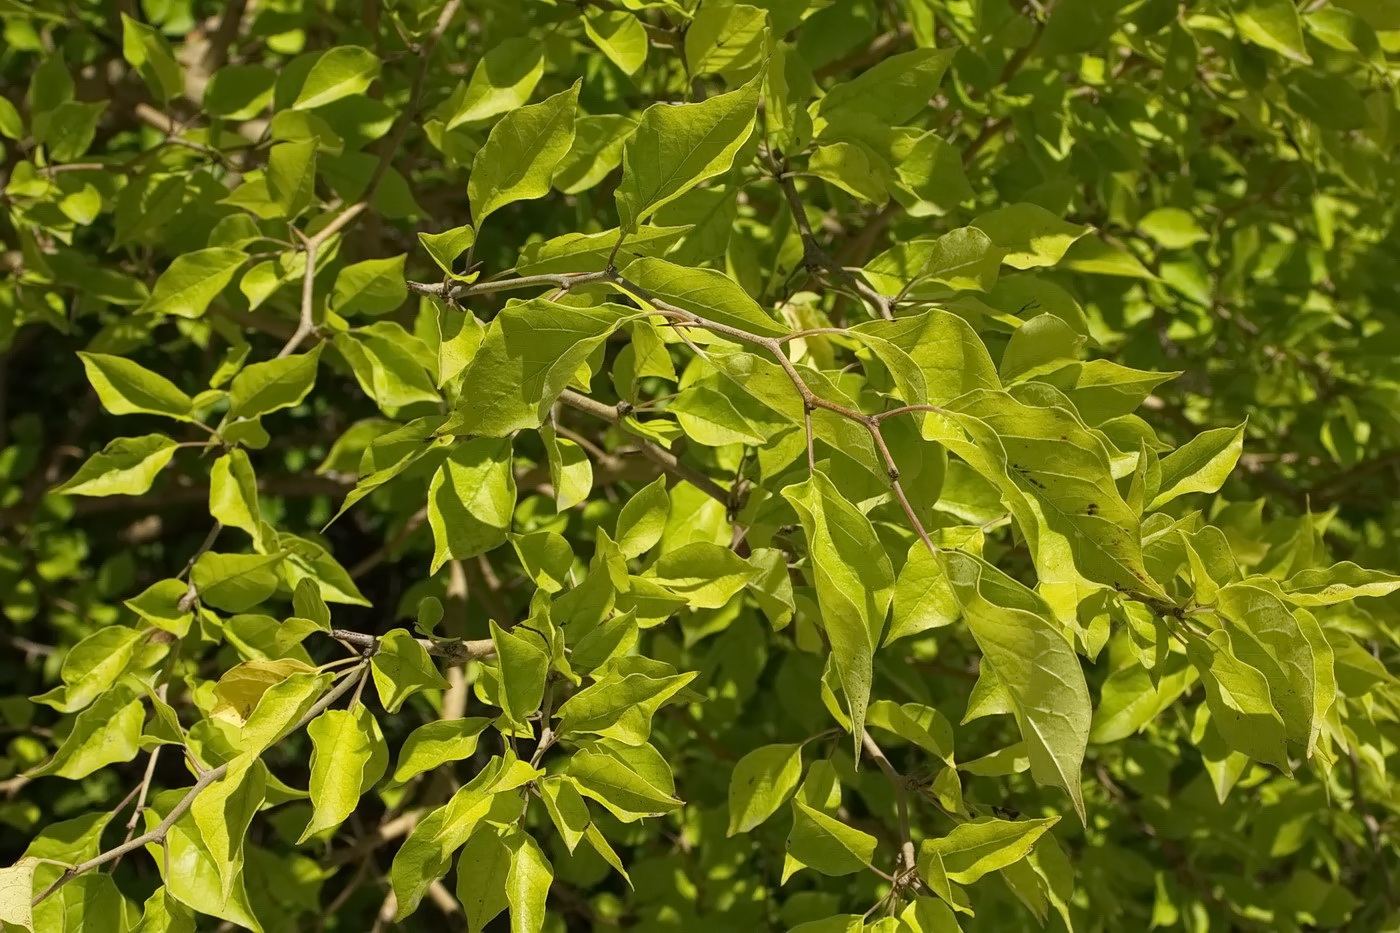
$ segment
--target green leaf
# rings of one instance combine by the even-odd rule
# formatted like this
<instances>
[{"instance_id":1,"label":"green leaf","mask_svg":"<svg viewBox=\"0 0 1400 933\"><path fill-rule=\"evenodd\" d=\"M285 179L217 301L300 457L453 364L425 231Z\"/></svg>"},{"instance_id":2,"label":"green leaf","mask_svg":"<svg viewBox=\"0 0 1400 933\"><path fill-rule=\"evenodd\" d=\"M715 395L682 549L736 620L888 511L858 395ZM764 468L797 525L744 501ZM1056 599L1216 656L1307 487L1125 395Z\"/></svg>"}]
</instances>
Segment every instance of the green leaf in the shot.
<instances>
[{"instance_id":1,"label":"green leaf","mask_svg":"<svg viewBox=\"0 0 1400 933\"><path fill-rule=\"evenodd\" d=\"M1311 64L1312 60L1306 49L1302 32L1302 26L1297 8L1291 0L1247 0L1234 13L1235 24L1243 37L1259 45L1277 52L1291 60L1304 65Z\"/></svg>"},{"instance_id":2,"label":"green leaf","mask_svg":"<svg viewBox=\"0 0 1400 933\"><path fill-rule=\"evenodd\" d=\"M512 202L539 198L550 192L554 169L572 146L580 83L576 81L570 89L555 95L536 105L521 107L510 112L494 126L487 140L475 157L467 188L474 223L478 229L490 214Z\"/></svg>"},{"instance_id":3,"label":"green leaf","mask_svg":"<svg viewBox=\"0 0 1400 933\"><path fill-rule=\"evenodd\" d=\"M594 115L582 114L575 120L575 138L573 146L556 168L552 184L565 194L575 194L595 187L620 165L625 142L637 125L637 119L620 114L607 113ZM617 230L601 234L565 234L555 240L565 237L583 238L607 236L609 252L617 240ZM516 266L522 274L531 274L524 271L527 264L523 261ZM529 244L523 251L522 261L534 244Z\"/></svg>"},{"instance_id":4,"label":"green leaf","mask_svg":"<svg viewBox=\"0 0 1400 933\"><path fill-rule=\"evenodd\" d=\"M620 510L615 528L615 535L618 547L625 557L638 558L659 542L670 514L671 504L665 476L660 476L629 499Z\"/></svg>"},{"instance_id":5,"label":"green leaf","mask_svg":"<svg viewBox=\"0 0 1400 933\"><path fill-rule=\"evenodd\" d=\"M85 496L140 495L149 490L157 475L171 459L178 445L170 439L158 433L139 437L115 439L85 462L68 481L53 489L54 493Z\"/></svg>"},{"instance_id":6,"label":"green leaf","mask_svg":"<svg viewBox=\"0 0 1400 933\"><path fill-rule=\"evenodd\" d=\"M1216 608L1225 621L1238 657L1259 670L1269 682L1273 705L1283 720L1288 740L1304 746L1311 756L1322 727L1321 718L1333 701L1333 652L1315 623L1305 630L1306 612L1291 610L1266 582L1256 586L1245 584L1229 584L1220 589L1216 598Z\"/></svg>"},{"instance_id":7,"label":"green leaf","mask_svg":"<svg viewBox=\"0 0 1400 933\"><path fill-rule=\"evenodd\" d=\"M1165 249L1174 250L1187 249L1195 244L1209 239L1209 235L1203 230L1189 211L1174 207L1164 207L1152 210L1141 218L1137 223L1137 228Z\"/></svg>"},{"instance_id":8,"label":"green leaf","mask_svg":"<svg viewBox=\"0 0 1400 933\"><path fill-rule=\"evenodd\" d=\"M350 334L338 334L333 339L334 346L350 365L353 374L363 390L386 412L396 414L403 408L420 403L439 403L441 399L429 369L433 363L432 353L420 339L408 333L395 321L380 321L358 329Z\"/></svg>"},{"instance_id":9,"label":"green leaf","mask_svg":"<svg viewBox=\"0 0 1400 933\"><path fill-rule=\"evenodd\" d=\"M307 733L312 743L309 788L313 809L310 821L297 843L303 844L314 835L338 826L356 809L360 799L383 775L388 755L378 722L365 706L359 705L353 710L328 709L307 725Z\"/></svg>"},{"instance_id":10,"label":"green leaf","mask_svg":"<svg viewBox=\"0 0 1400 933\"><path fill-rule=\"evenodd\" d=\"M959 884L971 884L990 872L1007 867L1025 858L1031 851L1038 839L1058 821L1058 816L1042 819L1014 821L985 818L957 825L947 836L924 841L920 846L919 861L921 871L934 852L940 856L948 879Z\"/></svg>"},{"instance_id":11,"label":"green leaf","mask_svg":"<svg viewBox=\"0 0 1400 933\"><path fill-rule=\"evenodd\" d=\"M467 784L458 790L445 806L431 811L416 825L394 857L390 872L390 881L398 903L397 917L401 919L414 911L431 884L448 871L452 852L467 842L490 811L498 789L511 789L539 774L515 759L508 768L501 756L496 756ZM499 912L499 906L491 915Z\"/></svg>"},{"instance_id":12,"label":"green leaf","mask_svg":"<svg viewBox=\"0 0 1400 933\"><path fill-rule=\"evenodd\" d=\"M622 231L630 233L658 209L705 180L730 170L738 151L753 131L760 81L756 77L739 89L696 104L657 104L648 108L623 150L623 177L616 196Z\"/></svg>"},{"instance_id":13,"label":"green leaf","mask_svg":"<svg viewBox=\"0 0 1400 933\"><path fill-rule=\"evenodd\" d=\"M739 3L704 4L696 12L686 29L684 47L687 70L692 74L740 72L755 63L764 53L767 34L767 11L757 6Z\"/></svg>"},{"instance_id":14,"label":"green leaf","mask_svg":"<svg viewBox=\"0 0 1400 933\"><path fill-rule=\"evenodd\" d=\"M168 44L158 31L129 17L122 12L123 39L122 43L123 57L141 76L158 100L165 102L180 94L184 87L184 78L180 66Z\"/></svg>"},{"instance_id":15,"label":"green leaf","mask_svg":"<svg viewBox=\"0 0 1400 933\"><path fill-rule=\"evenodd\" d=\"M898 179L891 193L912 217L948 214L975 194L967 178L959 150L940 136L936 129L921 134L907 129L904 136L894 139L889 157Z\"/></svg>"},{"instance_id":16,"label":"green leaf","mask_svg":"<svg viewBox=\"0 0 1400 933\"><path fill-rule=\"evenodd\" d=\"M940 405L975 389L1000 389L1001 383L985 345L968 323L956 315L942 310L931 310L922 314L903 317L891 322L877 321L863 323L851 329L857 335L886 341L905 354L916 367L922 379L924 399L927 403Z\"/></svg>"},{"instance_id":17,"label":"green leaf","mask_svg":"<svg viewBox=\"0 0 1400 933\"><path fill-rule=\"evenodd\" d=\"M885 58L853 79L840 82L821 99L817 112L830 120L843 111L870 117L892 126L907 125L928 106L957 50L953 47L942 49L921 49Z\"/></svg>"},{"instance_id":18,"label":"green leaf","mask_svg":"<svg viewBox=\"0 0 1400 933\"><path fill-rule=\"evenodd\" d=\"M748 833L771 817L794 792L802 774L801 744L777 744L762 746L746 754L735 765L730 777L728 796L729 824L727 834Z\"/></svg>"},{"instance_id":19,"label":"green leaf","mask_svg":"<svg viewBox=\"0 0 1400 933\"><path fill-rule=\"evenodd\" d=\"M893 733L940 758L951 767L953 763L953 734L952 727L942 713L931 707L916 703L897 704L889 700L879 700L871 704L868 713L868 724Z\"/></svg>"},{"instance_id":20,"label":"green leaf","mask_svg":"<svg viewBox=\"0 0 1400 933\"><path fill-rule=\"evenodd\" d=\"M261 538L261 514L258 497L257 481L246 452L239 448L235 448L215 461L210 476L210 515L222 524L246 531L257 541Z\"/></svg>"},{"instance_id":21,"label":"green leaf","mask_svg":"<svg viewBox=\"0 0 1400 933\"><path fill-rule=\"evenodd\" d=\"M559 512L563 512L587 500L592 490L594 480L592 463L584 449L575 441L559 437L552 427L545 425L540 427L540 435L545 445L551 481L554 489L556 508Z\"/></svg>"},{"instance_id":22,"label":"green leaf","mask_svg":"<svg viewBox=\"0 0 1400 933\"><path fill-rule=\"evenodd\" d=\"M472 834L459 855L457 866L457 897L463 908L470 933L481 933L485 926L508 907L507 887L508 875L512 862L512 849L503 842L500 835L491 828L482 828Z\"/></svg>"},{"instance_id":23,"label":"green leaf","mask_svg":"<svg viewBox=\"0 0 1400 933\"><path fill-rule=\"evenodd\" d=\"M646 63L649 41L642 23L635 14L629 12L588 9L583 20L586 35L605 55L625 73L634 74Z\"/></svg>"},{"instance_id":24,"label":"green leaf","mask_svg":"<svg viewBox=\"0 0 1400 933\"><path fill-rule=\"evenodd\" d=\"M603 272L619 241L620 229L614 228L597 233L569 233L541 242L528 243L521 250L517 270L521 275ZM662 227L643 225L629 237L618 251L615 262L624 267L636 256L651 256L663 253L692 229L689 225Z\"/></svg>"},{"instance_id":25,"label":"green leaf","mask_svg":"<svg viewBox=\"0 0 1400 933\"><path fill-rule=\"evenodd\" d=\"M310 392L314 385L321 349L317 348L308 353L293 355L247 366L232 380L229 393L230 416L249 419L300 404Z\"/></svg>"},{"instance_id":26,"label":"green leaf","mask_svg":"<svg viewBox=\"0 0 1400 933\"><path fill-rule=\"evenodd\" d=\"M656 257L642 257L627 265L623 273L627 280L659 299L710 320L763 336L785 336L791 330L773 319L732 279L717 270L684 267Z\"/></svg>"},{"instance_id":27,"label":"green leaf","mask_svg":"<svg viewBox=\"0 0 1400 933\"><path fill-rule=\"evenodd\" d=\"M1387 595L1400 589L1400 577L1383 571L1365 569L1350 561L1344 561L1323 569L1311 569L1298 572L1282 584L1285 598L1298 606L1328 606L1365 596L1376 597Z\"/></svg>"},{"instance_id":28,"label":"green leaf","mask_svg":"<svg viewBox=\"0 0 1400 933\"><path fill-rule=\"evenodd\" d=\"M214 703L210 716L245 725L257 711L260 704L269 691L287 682L296 675L309 673L313 670L306 662L291 658L268 660L254 660L242 662L227 670L213 688ZM264 713L271 713L273 708L269 707Z\"/></svg>"},{"instance_id":29,"label":"green leaf","mask_svg":"<svg viewBox=\"0 0 1400 933\"><path fill-rule=\"evenodd\" d=\"M792 620L796 607L792 581L787 564L786 555L777 548L754 548L748 560L761 573L750 585L750 592L775 631L782 629Z\"/></svg>"},{"instance_id":30,"label":"green leaf","mask_svg":"<svg viewBox=\"0 0 1400 933\"><path fill-rule=\"evenodd\" d=\"M0 134L14 140L23 139L25 132L23 120L15 106L8 98L0 99Z\"/></svg>"},{"instance_id":31,"label":"green leaf","mask_svg":"<svg viewBox=\"0 0 1400 933\"><path fill-rule=\"evenodd\" d=\"M324 52L310 69L293 104L293 109L314 109L351 95L363 93L380 74L380 59L367 49L357 46L337 46Z\"/></svg>"},{"instance_id":32,"label":"green leaf","mask_svg":"<svg viewBox=\"0 0 1400 933\"><path fill-rule=\"evenodd\" d=\"M572 855L579 841L583 839L592 823L592 818L585 801L569 778L563 777L557 780L540 781L537 788L553 823Z\"/></svg>"},{"instance_id":33,"label":"green leaf","mask_svg":"<svg viewBox=\"0 0 1400 933\"><path fill-rule=\"evenodd\" d=\"M453 269L457 259L475 243L475 229L470 225L464 225L436 234L418 233L418 239L433 260L444 273L455 279L465 280L471 277L457 274Z\"/></svg>"},{"instance_id":34,"label":"green leaf","mask_svg":"<svg viewBox=\"0 0 1400 933\"><path fill-rule=\"evenodd\" d=\"M40 768L30 772L30 776L53 775L79 781L109 764L130 761L139 751L138 743L144 717L143 702L129 687L118 685L101 696L76 716L71 728L50 760Z\"/></svg>"},{"instance_id":35,"label":"green leaf","mask_svg":"<svg viewBox=\"0 0 1400 933\"><path fill-rule=\"evenodd\" d=\"M963 227L951 231L935 239L919 239L896 244L870 262L863 271L873 286L883 294L893 297L905 292L915 296L930 292L929 286L939 285L958 290L990 291L994 285L1005 253L978 227Z\"/></svg>"},{"instance_id":36,"label":"green leaf","mask_svg":"<svg viewBox=\"0 0 1400 933\"><path fill-rule=\"evenodd\" d=\"M405 254L386 259L369 260L344 267L337 275L330 305L341 315L361 313L375 315L397 310L408 296L404 272Z\"/></svg>"},{"instance_id":37,"label":"green leaf","mask_svg":"<svg viewBox=\"0 0 1400 933\"><path fill-rule=\"evenodd\" d=\"M716 609L722 607L749 582L757 576L758 571L728 548L702 541L697 541L662 554L645 575L676 595L685 599L691 607Z\"/></svg>"},{"instance_id":38,"label":"green leaf","mask_svg":"<svg viewBox=\"0 0 1400 933\"><path fill-rule=\"evenodd\" d=\"M150 296L137 312L145 314L168 314L192 319L202 317L211 302L229 283L248 257L243 251L219 247L213 247L180 254L158 278Z\"/></svg>"},{"instance_id":39,"label":"green leaf","mask_svg":"<svg viewBox=\"0 0 1400 933\"><path fill-rule=\"evenodd\" d=\"M1096 425L1130 414L1137 409L1156 387L1180 374L1137 370L1106 360L1094 360L1082 363L1073 363L1043 377L1044 381L1061 389L1070 399L1086 423Z\"/></svg>"},{"instance_id":40,"label":"green leaf","mask_svg":"<svg viewBox=\"0 0 1400 933\"><path fill-rule=\"evenodd\" d=\"M200 838L218 873L224 899L229 898L244 872L244 844L253 816L264 803L268 773L265 765L259 758L246 756L235 759L224 776L201 792L190 806L190 813Z\"/></svg>"},{"instance_id":41,"label":"green leaf","mask_svg":"<svg viewBox=\"0 0 1400 933\"><path fill-rule=\"evenodd\" d=\"M298 217L310 206L315 196L315 183L317 142L309 138L296 141L279 143L270 150L265 178L271 203L275 204L279 210L279 216L291 219Z\"/></svg>"},{"instance_id":42,"label":"green leaf","mask_svg":"<svg viewBox=\"0 0 1400 933\"><path fill-rule=\"evenodd\" d=\"M502 841L510 851L510 863L506 883L506 894L510 910L511 933L539 933L543 929L546 917L546 899L554 877L552 867L533 837L523 831L515 830L502 837Z\"/></svg>"},{"instance_id":43,"label":"green leaf","mask_svg":"<svg viewBox=\"0 0 1400 933\"><path fill-rule=\"evenodd\" d=\"M349 574L322 545L314 541L288 533L277 535L276 545L287 557L280 567L290 588L295 589L304 581L310 581L323 601L362 606L369 606L369 602L358 589Z\"/></svg>"},{"instance_id":44,"label":"green leaf","mask_svg":"<svg viewBox=\"0 0 1400 933\"><path fill-rule=\"evenodd\" d=\"M87 153L96 136L97 122L107 106L106 102L86 103L74 101L65 101L58 105L42 124L37 118L31 118L31 125L48 149L48 155L57 163L72 162Z\"/></svg>"},{"instance_id":45,"label":"green leaf","mask_svg":"<svg viewBox=\"0 0 1400 933\"><path fill-rule=\"evenodd\" d=\"M516 488L512 465L511 440L486 437L456 443L434 475L428 490L428 518L433 533L435 548L430 572L434 573L449 560L460 560L484 553L506 542L516 502Z\"/></svg>"},{"instance_id":46,"label":"green leaf","mask_svg":"<svg viewBox=\"0 0 1400 933\"><path fill-rule=\"evenodd\" d=\"M100 695L110 688L128 667L138 646L144 639L140 631L122 626L109 626L97 630L74 645L64 658L60 674L64 687L33 699L37 702L42 702L61 712L75 712L86 707Z\"/></svg>"},{"instance_id":47,"label":"green leaf","mask_svg":"<svg viewBox=\"0 0 1400 933\"><path fill-rule=\"evenodd\" d=\"M273 100L277 77L275 70L262 65L246 64L231 64L222 67L212 75L205 89L202 104L205 113L230 120L247 120L261 114Z\"/></svg>"},{"instance_id":48,"label":"green leaf","mask_svg":"<svg viewBox=\"0 0 1400 933\"><path fill-rule=\"evenodd\" d=\"M1120 244L1110 242L1096 233L1090 232L1070 246L1061 259L1060 268L1080 273L1117 276L1142 279L1155 279L1155 275L1143 265L1139 259Z\"/></svg>"},{"instance_id":49,"label":"green leaf","mask_svg":"<svg viewBox=\"0 0 1400 933\"><path fill-rule=\"evenodd\" d=\"M822 621L850 711L853 738L859 750L871 685L874 649L879 642L895 583L891 563L868 518L842 496L836 485L822 471L813 471L808 481L784 488L781 492L797 512L807 540L810 565Z\"/></svg>"},{"instance_id":50,"label":"green leaf","mask_svg":"<svg viewBox=\"0 0 1400 933\"><path fill-rule=\"evenodd\" d=\"M523 568L537 586L548 593L558 593L570 583L570 571L573 561L573 552L567 540L555 532L540 531L524 535L511 535L510 539Z\"/></svg>"},{"instance_id":51,"label":"green leaf","mask_svg":"<svg viewBox=\"0 0 1400 933\"><path fill-rule=\"evenodd\" d=\"M697 676L693 672L664 677L655 677L637 672L621 675L613 669L593 684L570 697L558 710L557 715L561 721L558 734L592 733L633 746L645 745L650 736L652 719L658 709L670 700Z\"/></svg>"},{"instance_id":52,"label":"green leaf","mask_svg":"<svg viewBox=\"0 0 1400 933\"><path fill-rule=\"evenodd\" d=\"M464 719L438 720L426 723L413 730L404 741L392 779L396 783L405 783L419 774L435 769L448 762L471 758L475 751L481 733L492 721L482 716Z\"/></svg>"},{"instance_id":53,"label":"green leaf","mask_svg":"<svg viewBox=\"0 0 1400 933\"><path fill-rule=\"evenodd\" d=\"M191 420L193 402L191 398L165 377L151 371L131 360L101 353L79 352L88 378L104 407L112 414L152 414L163 415L181 420Z\"/></svg>"},{"instance_id":54,"label":"green leaf","mask_svg":"<svg viewBox=\"0 0 1400 933\"><path fill-rule=\"evenodd\" d=\"M372 676L382 704L387 712L396 713L408 697L423 689L445 689L448 685L436 668L425 649L406 629L396 628L380 637L378 652L371 659Z\"/></svg>"},{"instance_id":55,"label":"green leaf","mask_svg":"<svg viewBox=\"0 0 1400 933\"><path fill-rule=\"evenodd\" d=\"M484 120L501 113L507 113L526 104L544 72L543 45L534 38L514 37L502 40L489 49L476 64L468 84L457 91L444 107L446 111L446 130L450 131L466 123Z\"/></svg>"},{"instance_id":56,"label":"green leaf","mask_svg":"<svg viewBox=\"0 0 1400 933\"><path fill-rule=\"evenodd\" d=\"M647 816L659 816L681 806L682 802L669 791L656 786L619 758L583 748L570 757L564 771L575 780L581 793L599 802L621 821L632 822Z\"/></svg>"},{"instance_id":57,"label":"green leaf","mask_svg":"<svg viewBox=\"0 0 1400 933\"><path fill-rule=\"evenodd\" d=\"M890 169L860 145L842 141L819 146L814 149L809 159L807 171L862 200L873 204L882 205L889 200L888 184Z\"/></svg>"},{"instance_id":58,"label":"green leaf","mask_svg":"<svg viewBox=\"0 0 1400 933\"><path fill-rule=\"evenodd\" d=\"M951 586L933 553L920 541L915 541L910 547L907 558L897 578L893 594L893 612L891 626L885 637L886 644L907 636L952 624L958 618L958 604Z\"/></svg>"},{"instance_id":59,"label":"green leaf","mask_svg":"<svg viewBox=\"0 0 1400 933\"><path fill-rule=\"evenodd\" d=\"M1049 388L1017 394L977 391L964 396L957 405L962 413L977 418L997 435L995 457L1004 454L1004 476L1037 503L1048 530L1064 537L1073 556L1074 569L1091 581L1166 600L1166 594L1143 565L1140 518L1129 507L1115 486L1107 442L1103 436L1087 428L1063 403L1063 396ZM964 419L959 419L964 426L976 428Z\"/></svg>"},{"instance_id":60,"label":"green leaf","mask_svg":"<svg viewBox=\"0 0 1400 933\"><path fill-rule=\"evenodd\" d=\"M1194 492L1213 492L1219 489L1233 470L1242 452L1244 423L1232 428L1213 429L1201 433L1161 460L1160 491L1149 505L1149 510L1155 510L1178 496Z\"/></svg>"},{"instance_id":61,"label":"green leaf","mask_svg":"<svg viewBox=\"0 0 1400 933\"><path fill-rule=\"evenodd\" d=\"M150 843L147 848L160 870L165 889L171 899L198 912L227 920L255 931L264 929L250 910L243 875L236 876L228 896L224 896L223 883L217 859L207 846L192 814L187 811L170 826L163 848ZM152 830L186 793L186 789L177 789L152 795L151 808L145 812L147 830Z\"/></svg>"},{"instance_id":62,"label":"green leaf","mask_svg":"<svg viewBox=\"0 0 1400 933\"><path fill-rule=\"evenodd\" d=\"M177 579L168 578L154 583L137 596L125 601L124 605L151 625L181 637L188 631L192 618L192 610L180 608L180 601L188 591L188 585Z\"/></svg>"},{"instance_id":63,"label":"green leaf","mask_svg":"<svg viewBox=\"0 0 1400 933\"><path fill-rule=\"evenodd\" d=\"M545 688L550 658L544 649L532 639L502 629L491 619L489 625L499 667L500 703L508 720L517 727L528 730L527 719L540 708Z\"/></svg>"},{"instance_id":64,"label":"green leaf","mask_svg":"<svg viewBox=\"0 0 1400 933\"><path fill-rule=\"evenodd\" d=\"M217 608L233 612L245 612L264 602L276 590L278 581L275 570L282 559L282 555L228 554L209 551L201 555L192 569L191 578L201 601Z\"/></svg>"},{"instance_id":65,"label":"green leaf","mask_svg":"<svg viewBox=\"0 0 1400 933\"><path fill-rule=\"evenodd\" d=\"M990 664L1005 688L1030 757L1032 776L1041 784L1061 787L1069 794L1080 817L1084 817L1080 775L1091 723L1091 708L1087 685L1071 642L1053 619L1052 610L1039 595L976 556L953 550L941 552L943 566L986 666Z\"/></svg>"},{"instance_id":66,"label":"green leaf","mask_svg":"<svg viewBox=\"0 0 1400 933\"><path fill-rule=\"evenodd\" d=\"M1001 378L1008 383L1026 380L1064 367L1066 361L1078 360L1086 339L1060 317L1051 313L1043 313L1031 318L1018 327L1009 340L1003 353L1000 369Z\"/></svg>"},{"instance_id":67,"label":"green leaf","mask_svg":"<svg viewBox=\"0 0 1400 933\"><path fill-rule=\"evenodd\" d=\"M798 799L792 801L793 825L788 837L782 880L784 884L797 870L810 868L824 875L835 876L850 874L870 865L877 842L875 837L854 828Z\"/></svg>"},{"instance_id":68,"label":"green leaf","mask_svg":"<svg viewBox=\"0 0 1400 933\"><path fill-rule=\"evenodd\" d=\"M543 423L550 408L573 379L584 361L615 329L628 309L613 304L590 308L575 308L540 298L507 306L492 322L479 349L463 375L462 406L439 431L445 433L503 437L523 428L534 428Z\"/></svg>"},{"instance_id":69,"label":"green leaf","mask_svg":"<svg viewBox=\"0 0 1400 933\"><path fill-rule=\"evenodd\" d=\"M1007 252L1002 262L1014 268L1023 269L1056 265L1075 242L1090 231L1091 227L1070 224L1041 207L1030 203L1019 203L980 215L970 225L985 233L996 246Z\"/></svg>"},{"instance_id":70,"label":"green leaf","mask_svg":"<svg viewBox=\"0 0 1400 933\"><path fill-rule=\"evenodd\" d=\"M922 896L912 899L900 915L900 921L907 933L959 933L960 928L951 908L946 904L931 897Z\"/></svg>"},{"instance_id":71,"label":"green leaf","mask_svg":"<svg viewBox=\"0 0 1400 933\"><path fill-rule=\"evenodd\" d=\"M1187 639L1186 648L1189 659L1201 677L1211 714L1211 722L1229 747L1258 761L1274 765L1285 772L1289 771L1284 722L1273 705L1268 683L1262 672L1237 657L1229 632L1217 629L1206 638L1192 637Z\"/></svg>"}]
</instances>

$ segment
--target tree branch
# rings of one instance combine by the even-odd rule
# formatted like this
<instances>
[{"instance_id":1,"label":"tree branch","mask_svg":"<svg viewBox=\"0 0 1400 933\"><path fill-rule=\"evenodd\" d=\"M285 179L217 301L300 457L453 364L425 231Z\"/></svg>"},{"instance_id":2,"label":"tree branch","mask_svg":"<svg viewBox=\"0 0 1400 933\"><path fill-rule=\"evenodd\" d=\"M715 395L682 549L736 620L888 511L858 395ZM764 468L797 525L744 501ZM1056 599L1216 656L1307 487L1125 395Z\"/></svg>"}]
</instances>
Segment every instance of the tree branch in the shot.
<instances>
[{"instance_id":1,"label":"tree branch","mask_svg":"<svg viewBox=\"0 0 1400 933\"><path fill-rule=\"evenodd\" d=\"M450 665L461 665L473 660L486 660L495 656L495 645L491 639L452 641L442 641L420 638L418 642L431 655L445 659ZM331 632L332 637L360 650L367 657L371 657L379 651L379 636L342 629L336 629Z\"/></svg>"}]
</instances>

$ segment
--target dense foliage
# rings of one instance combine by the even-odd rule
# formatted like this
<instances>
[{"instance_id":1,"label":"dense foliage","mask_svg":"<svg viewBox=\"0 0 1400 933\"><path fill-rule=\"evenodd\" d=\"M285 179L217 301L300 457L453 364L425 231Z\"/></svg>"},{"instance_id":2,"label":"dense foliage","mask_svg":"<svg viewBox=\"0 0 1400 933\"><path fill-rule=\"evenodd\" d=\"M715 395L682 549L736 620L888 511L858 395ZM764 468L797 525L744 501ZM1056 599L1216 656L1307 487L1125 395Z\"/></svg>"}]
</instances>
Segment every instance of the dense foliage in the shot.
<instances>
[{"instance_id":1,"label":"dense foliage","mask_svg":"<svg viewBox=\"0 0 1400 933\"><path fill-rule=\"evenodd\" d=\"M1025 0L396 0L0 0L0 230L6 250L0 289L0 929L40 931L569 929L854 931L1400 929L1396 889L1399 594L1400 237L1396 232L1400 10L1393 0Z\"/></svg>"}]
</instances>

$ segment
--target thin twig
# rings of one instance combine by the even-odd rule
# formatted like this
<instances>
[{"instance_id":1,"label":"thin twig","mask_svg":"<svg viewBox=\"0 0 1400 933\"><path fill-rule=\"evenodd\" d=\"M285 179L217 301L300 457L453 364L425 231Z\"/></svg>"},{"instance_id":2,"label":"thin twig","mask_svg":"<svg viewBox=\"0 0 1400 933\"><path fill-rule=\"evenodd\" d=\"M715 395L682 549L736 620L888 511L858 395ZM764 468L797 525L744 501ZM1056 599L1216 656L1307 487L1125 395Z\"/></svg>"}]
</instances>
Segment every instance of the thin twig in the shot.
<instances>
[{"instance_id":1,"label":"thin twig","mask_svg":"<svg viewBox=\"0 0 1400 933\"><path fill-rule=\"evenodd\" d=\"M371 190L366 192L365 197L341 211L332 221L314 235L308 237L295 230L294 234L301 239L306 261L304 273L300 316L297 328L277 354L277 358L283 358L295 352L304 340L314 332L314 289L315 267L320 247L352 221L369 206L369 198L374 194Z\"/></svg>"},{"instance_id":2,"label":"thin twig","mask_svg":"<svg viewBox=\"0 0 1400 933\"><path fill-rule=\"evenodd\" d=\"M449 664L460 665L472 660L488 659L495 656L495 646L491 639L455 641L438 641L427 639L418 639L419 644L431 655L445 659ZM367 656L371 656L378 651L379 637L343 629L336 629L331 632L332 637L358 649Z\"/></svg>"},{"instance_id":3,"label":"thin twig","mask_svg":"<svg viewBox=\"0 0 1400 933\"><path fill-rule=\"evenodd\" d=\"M916 855L911 833L911 825L907 797L908 781L892 765L883 751L868 732L863 729L861 739L865 752L875 761L895 791L897 812L900 826L901 848L900 870L895 873L896 878L903 872L914 868L916 863Z\"/></svg>"},{"instance_id":4,"label":"thin twig","mask_svg":"<svg viewBox=\"0 0 1400 933\"><path fill-rule=\"evenodd\" d=\"M563 404L607 421L634 436L642 452L669 473L691 484L714 499L728 505L731 499L730 493L703 473L683 463L673 453L649 439L630 431L616 407L607 405L575 391L566 389L559 399Z\"/></svg>"},{"instance_id":5,"label":"thin twig","mask_svg":"<svg viewBox=\"0 0 1400 933\"><path fill-rule=\"evenodd\" d=\"M407 283L409 289L417 294L454 301L478 295L546 286L565 292L586 285L609 281L609 274L605 272L580 273L542 274L481 282L469 285L456 282L424 283L411 281Z\"/></svg>"},{"instance_id":6,"label":"thin twig","mask_svg":"<svg viewBox=\"0 0 1400 933\"><path fill-rule=\"evenodd\" d=\"M306 257L300 317L297 329L276 356L280 359L293 353L314 330L314 281L316 257L321 246L369 207L380 184L390 168L410 125L414 123L421 101L426 75L433 52L460 6L460 0L450 0L443 9L432 32L418 52L419 63L409 99L384 144L374 170L360 199L348 207L316 234L306 238L298 231L293 231L302 241Z\"/></svg>"},{"instance_id":7,"label":"thin twig","mask_svg":"<svg viewBox=\"0 0 1400 933\"><path fill-rule=\"evenodd\" d=\"M854 291L884 319L893 320L894 316L891 302L862 279L851 272L830 256L816 239L791 176L783 172L777 178L795 221L804 249L803 263L811 270L824 269L844 285Z\"/></svg>"}]
</instances>

